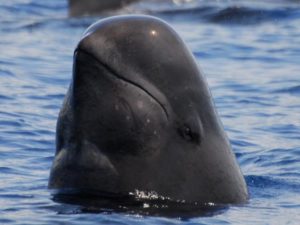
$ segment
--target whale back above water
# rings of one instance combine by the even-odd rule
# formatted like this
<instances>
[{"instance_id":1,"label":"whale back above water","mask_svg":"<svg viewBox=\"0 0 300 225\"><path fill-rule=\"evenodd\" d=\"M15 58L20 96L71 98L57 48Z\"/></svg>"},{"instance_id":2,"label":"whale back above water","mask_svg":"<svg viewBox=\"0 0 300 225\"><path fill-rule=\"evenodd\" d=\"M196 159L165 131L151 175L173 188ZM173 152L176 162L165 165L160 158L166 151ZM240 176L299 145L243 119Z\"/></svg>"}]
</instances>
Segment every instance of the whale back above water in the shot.
<instances>
[{"instance_id":1,"label":"whale back above water","mask_svg":"<svg viewBox=\"0 0 300 225\"><path fill-rule=\"evenodd\" d=\"M171 199L191 202L240 203L246 202L248 196L246 184L214 106L210 91L193 55L179 36L168 24L157 18L146 16L119 16L101 20L88 28L75 50L74 57L73 78L61 109L57 124L56 152L49 180L49 188L56 189L76 188L123 195L137 191L153 192Z\"/></svg>"}]
</instances>

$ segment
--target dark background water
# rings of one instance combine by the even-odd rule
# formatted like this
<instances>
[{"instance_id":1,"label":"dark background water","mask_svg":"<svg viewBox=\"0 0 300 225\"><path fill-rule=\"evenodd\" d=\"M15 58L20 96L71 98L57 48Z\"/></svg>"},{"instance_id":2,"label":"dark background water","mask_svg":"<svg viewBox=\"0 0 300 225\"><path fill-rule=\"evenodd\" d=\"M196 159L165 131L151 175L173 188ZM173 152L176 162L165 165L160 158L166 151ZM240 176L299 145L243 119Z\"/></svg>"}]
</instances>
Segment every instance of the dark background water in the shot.
<instances>
[{"instance_id":1,"label":"dark background water","mask_svg":"<svg viewBox=\"0 0 300 225\"><path fill-rule=\"evenodd\" d=\"M71 77L72 57L75 46L86 27L101 17L67 18L67 2L60 0L1 0L0 5L0 171L0 224L63 224L67 223L82 224L175 224L300 224L300 65L300 1L177 1L177 4L163 1L159 4L147 1L108 14L121 13L151 13L168 21L181 35L193 52L206 76L219 112L247 182L251 196L248 204L241 206L233 206L221 213L211 216L190 218L185 220L164 217L144 216L137 214L129 215L125 213L83 213L79 206L53 202L47 187L47 182L55 146L55 125L58 112Z\"/></svg>"}]
</instances>

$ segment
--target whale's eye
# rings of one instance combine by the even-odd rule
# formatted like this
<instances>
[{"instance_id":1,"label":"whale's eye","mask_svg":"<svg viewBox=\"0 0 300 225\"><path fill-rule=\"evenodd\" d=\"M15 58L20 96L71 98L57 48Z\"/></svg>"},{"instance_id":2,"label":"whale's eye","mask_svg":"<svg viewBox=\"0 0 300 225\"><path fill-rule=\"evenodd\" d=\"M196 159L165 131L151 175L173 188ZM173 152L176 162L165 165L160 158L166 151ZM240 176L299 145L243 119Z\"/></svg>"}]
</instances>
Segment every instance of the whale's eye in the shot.
<instances>
[{"instance_id":1,"label":"whale's eye","mask_svg":"<svg viewBox=\"0 0 300 225\"><path fill-rule=\"evenodd\" d=\"M196 144L200 144L200 136L199 132L196 131L191 128L191 126L189 126L186 124L183 125L183 126L178 129L179 135L184 139L187 141L192 142Z\"/></svg>"}]
</instances>

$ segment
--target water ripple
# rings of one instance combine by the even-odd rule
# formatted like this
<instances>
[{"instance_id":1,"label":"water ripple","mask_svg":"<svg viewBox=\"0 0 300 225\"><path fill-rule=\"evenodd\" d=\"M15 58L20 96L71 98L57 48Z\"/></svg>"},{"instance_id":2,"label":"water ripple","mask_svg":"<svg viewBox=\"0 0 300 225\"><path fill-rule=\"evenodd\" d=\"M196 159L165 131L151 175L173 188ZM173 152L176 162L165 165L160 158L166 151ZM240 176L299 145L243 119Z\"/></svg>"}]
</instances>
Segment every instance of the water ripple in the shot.
<instances>
[{"instance_id":1,"label":"water ripple","mask_svg":"<svg viewBox=\"0 0 300 225\"><path fill-rule=\"evenodd\" d=\"M55 0L49 1L27 0L1 0L0 11L0 138L0 224L70 224L211 224L296 224L299 219L300 161L300 121L299 117L300 105L299 55L300 51L300 9L298 1L211 1L201 0L163 1L152 0L139 2L112 13L140 12L156 15L168 21L180 34L190 47L206 76L214 98L216 106L231 142L235 154L245 176L251 196L246 206L232 206L218 214L200 218L179 219L113 212L107 213L95 212L92 207L84 209L80 206L53 202L51 194L47 190L47 183L49 172L55 149L55 129L57 116L72 75L72 59L74 49L82 33L91 23L107 14L94 17L74 18L67 18L67 1Z\"/></svg>"}]
</instances>

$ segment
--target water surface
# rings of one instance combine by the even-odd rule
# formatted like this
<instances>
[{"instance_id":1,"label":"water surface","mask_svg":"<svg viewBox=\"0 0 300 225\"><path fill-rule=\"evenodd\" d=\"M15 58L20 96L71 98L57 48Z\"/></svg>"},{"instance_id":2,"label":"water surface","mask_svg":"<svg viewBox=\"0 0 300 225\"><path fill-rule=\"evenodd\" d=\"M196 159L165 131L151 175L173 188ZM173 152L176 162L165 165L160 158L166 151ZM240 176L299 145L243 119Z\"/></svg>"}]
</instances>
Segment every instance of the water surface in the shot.
<instances>
[{"instance_id":1,"label":"water surface","mask_svg":"<svg viewBox=\"0 0 300 225\"><path fill-rule=\"evenodd\" d=\"M0 181L0 224L170 224L298 224L300 220L300 57L300 1L188 1L183 5L164 2L159 5L152 2L141 3L97 17L67 18L67 2L60 0L1 0L0 7ZM109 14L126 13L150 13L160 17L169 22L179 33L193 52L206 76L218 110L248 185L250 194L249 203L243 206L233 206L215 215L183 219L123 213L100 213L84 212L80 206L55 202L47 189L48 176L55 149L55 125L59 109L71 78L72 60L73 51L84 30L93 22Z\"/></svg>"}]
</instances>

